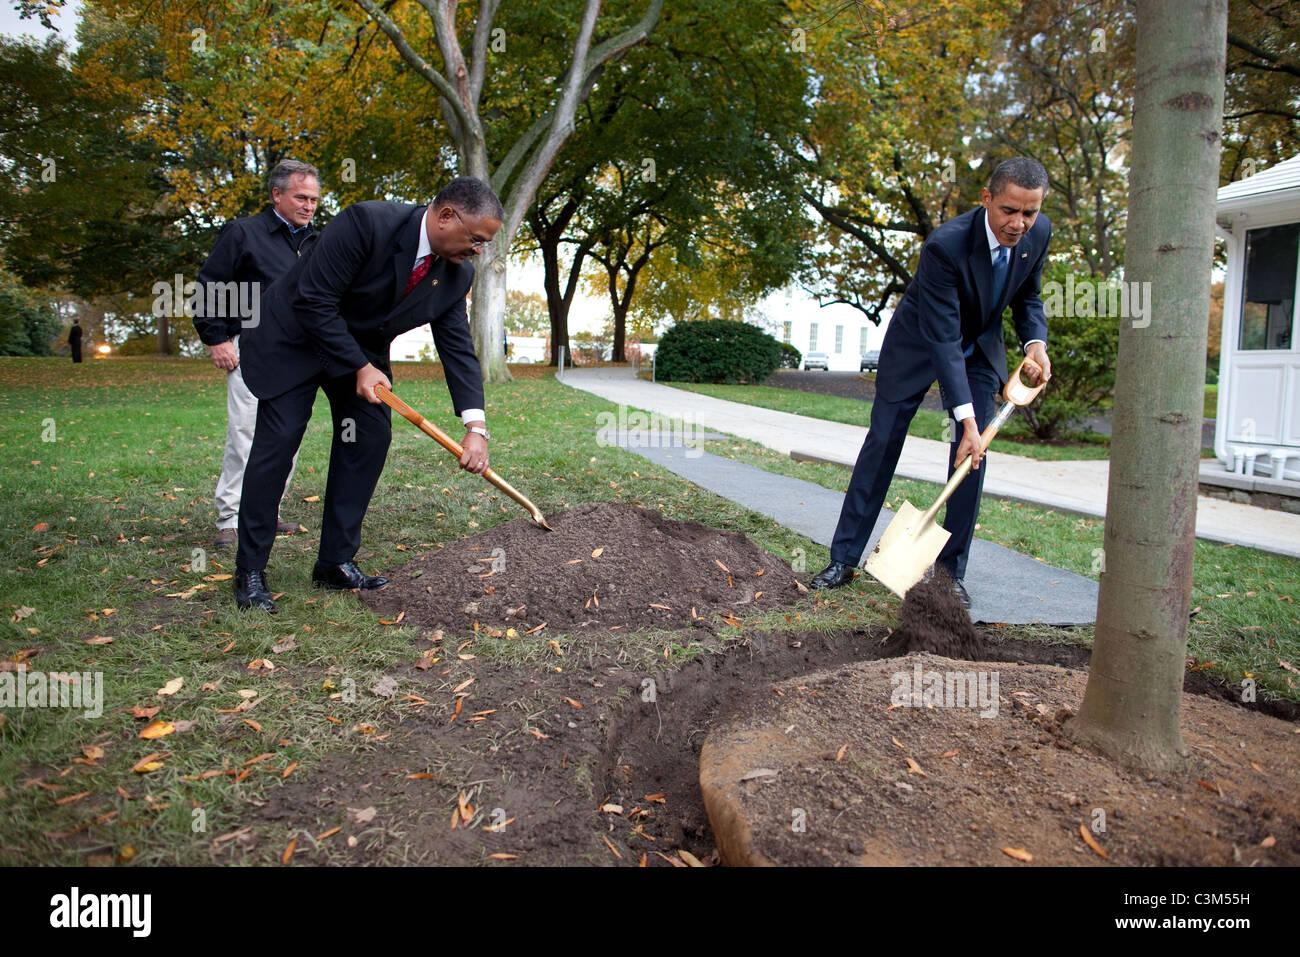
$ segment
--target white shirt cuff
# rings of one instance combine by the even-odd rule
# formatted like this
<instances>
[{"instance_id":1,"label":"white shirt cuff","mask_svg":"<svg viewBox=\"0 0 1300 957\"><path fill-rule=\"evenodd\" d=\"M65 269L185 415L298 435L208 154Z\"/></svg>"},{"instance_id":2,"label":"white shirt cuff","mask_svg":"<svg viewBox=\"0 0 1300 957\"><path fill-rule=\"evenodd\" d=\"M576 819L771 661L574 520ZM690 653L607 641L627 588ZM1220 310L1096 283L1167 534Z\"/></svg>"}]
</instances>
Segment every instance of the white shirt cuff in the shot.
<instances>
[{"instance_id":1,"label":"white shirt cuff","mask_svg":"<svg viewBox=\"0 0 1300 957\"><path fill-rule=\"evenodd\" d=\"M463 424L467 426L472 422L477 421L486 421L485 411L481 409L468 409L463 411L461 415Z\"/></svg>"},{"instance_id":2,"label":"white shirt cuff","mask_svg":"<svg viewBox=\"0 0 1300 957\"><path fill-rule=\"evenodd\" d=\"M967 403L955 407L952 411L952 416L954 420L960 423L966 419L974 416L974 412L973 403Z\"/></svg>"},{"instance_id":3,"label":"white shirt cuff","mask_svg":"<svg viewBox=\"0 0 1300 957\"><path fill-rule=\"evenodd\" d=\"M1035 340L1030 340L1022 345L1022 352L1026 352L1029 345L1037 342L1045 345L1045 340L1037 339L1033 339Z\"/></svg>"}]
</instances>

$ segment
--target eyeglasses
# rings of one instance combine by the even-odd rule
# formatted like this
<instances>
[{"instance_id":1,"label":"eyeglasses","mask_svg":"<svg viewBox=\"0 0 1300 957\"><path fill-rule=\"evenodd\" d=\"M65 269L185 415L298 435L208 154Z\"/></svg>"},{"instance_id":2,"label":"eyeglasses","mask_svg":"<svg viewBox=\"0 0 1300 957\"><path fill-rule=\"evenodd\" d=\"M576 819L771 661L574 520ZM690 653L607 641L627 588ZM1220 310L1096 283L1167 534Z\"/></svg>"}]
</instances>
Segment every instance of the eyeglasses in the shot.
<instances>
[{"instance_id":1,"label":"eyeglasses","mask_svg":"<svg viewBox=\"0 0 1300 957\"><path fill-rule=\"evenodd\" d=\"M453 212L466 230L471 242L471 247L476 250L482 251L492 240L483 240L475 238L473 234L465 223L463 219L455 208L451 207Z\"/></svg>"}]
</instances>

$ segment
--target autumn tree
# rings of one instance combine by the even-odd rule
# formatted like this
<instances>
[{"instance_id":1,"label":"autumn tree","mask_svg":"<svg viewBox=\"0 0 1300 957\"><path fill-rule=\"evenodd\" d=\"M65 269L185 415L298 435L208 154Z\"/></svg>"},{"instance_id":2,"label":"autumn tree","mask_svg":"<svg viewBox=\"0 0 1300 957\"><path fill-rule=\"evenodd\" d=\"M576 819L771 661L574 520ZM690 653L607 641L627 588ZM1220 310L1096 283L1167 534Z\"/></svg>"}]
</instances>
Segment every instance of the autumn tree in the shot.
<instances>
[{"instance_id":1,"label":"autumn tree","mask_svg":"<svg viewBox=\"0 0 1300 957\"><path fill-rule=\"evenodd\" d=\"M561 148L573 133L579 104L587 99L609 65L647 37L659 19L665 0L644 0L639 12L623 9L603 17L601 0L541 5L505 4L500 0L482 0L473 15L458 21L459 3L454 0L418 0L427 16L404 23L372 0L356 0L393 44L407 64L439 96L444 122L456 149L460 173L489 182L502 199L506 217L495 241L478 257L472 297L472 331L486 380L508 381L503 347L507 254L530 204ZM520 76L543 62L553 63L560 33L566 33L560 69L545 68L551 82L520 83ZM527 52L538 38L550 35L551 43L528 57ZM437 51L437 65L419 52L428 44Z\"/></svg>"},{"instance_id":2,"label":"autumn tree","mask_svg":"<svg viewBox=\"0 0 1300 957\"><path fill-rule=\"evenodd\" d=\"M1137 54L1125 274L1128 279L1151 283L1150 311L1144 321L1121 324L1102 571L1090 675L1079 714L1065 726L1075 738L1092 744L1113 759L1154 771L1176 767L1186 758L1179 720L1193 572L1206 339L1223 101L1228 0L1137 0Z\"/></svg>"}]
</instances>

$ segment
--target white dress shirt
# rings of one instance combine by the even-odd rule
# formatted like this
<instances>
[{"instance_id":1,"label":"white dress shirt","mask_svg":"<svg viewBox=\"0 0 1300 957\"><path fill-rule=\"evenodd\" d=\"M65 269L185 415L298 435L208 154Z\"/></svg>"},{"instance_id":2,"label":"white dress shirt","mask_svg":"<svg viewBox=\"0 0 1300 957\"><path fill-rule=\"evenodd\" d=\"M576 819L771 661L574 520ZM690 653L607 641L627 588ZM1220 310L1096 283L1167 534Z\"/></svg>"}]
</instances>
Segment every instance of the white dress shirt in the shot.
<instances>
[{"instance_id":1,"label":"white dress shirt","mask_svg":"<svg viewBox=\"0 0 1300 957\"><path fill-rule=\"evenodd\" d=\"M430 241L428 235L428 220L433 205L429 205L421 221L420 238L412 268L412 272L419 260L427 256L433 255ZM485 411L481 409L466 409L461 414L463 424L467 426L472 422L479 421L485 422Z\"/></svg>"}]
</instances>

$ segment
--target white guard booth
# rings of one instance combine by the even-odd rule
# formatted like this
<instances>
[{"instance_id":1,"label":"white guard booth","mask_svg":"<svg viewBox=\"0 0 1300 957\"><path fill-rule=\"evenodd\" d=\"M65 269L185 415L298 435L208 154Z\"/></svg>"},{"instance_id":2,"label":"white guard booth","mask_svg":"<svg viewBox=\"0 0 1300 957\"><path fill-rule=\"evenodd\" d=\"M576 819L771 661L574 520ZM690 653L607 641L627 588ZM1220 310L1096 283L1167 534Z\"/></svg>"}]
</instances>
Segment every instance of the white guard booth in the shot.
<instances>
[{"instance_id":1,"label":"white guard booth","mask_svg":"<svg viewBox=\"0 0 1300 957\"><path fill-rule=\"evenodd\" d=\"M1300 400L1300 339L1297 335L1296 292L1300 282L1300 160L1299 156L1218 189L1216 221L1227 246L1218 398L1214 450L1219 462L1205 464L1201 481L1235 489L1236 500L1300 495Z\"/></svg>"}]
</instances>

